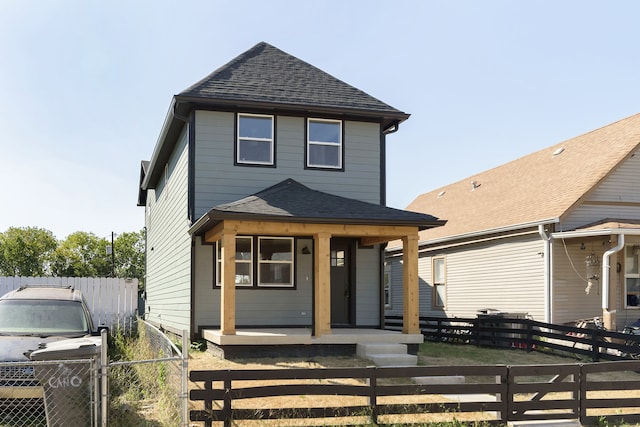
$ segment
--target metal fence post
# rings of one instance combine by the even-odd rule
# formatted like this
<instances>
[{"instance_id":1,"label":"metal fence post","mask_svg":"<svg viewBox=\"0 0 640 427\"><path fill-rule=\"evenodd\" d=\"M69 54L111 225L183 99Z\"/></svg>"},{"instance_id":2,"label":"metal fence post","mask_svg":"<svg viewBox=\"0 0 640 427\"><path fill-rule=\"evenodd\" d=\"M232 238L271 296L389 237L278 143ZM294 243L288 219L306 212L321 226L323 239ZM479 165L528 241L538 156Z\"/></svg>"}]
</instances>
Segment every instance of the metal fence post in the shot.
<instances>
[{"instance_id":1,"label":"metal fence post","mask_svg":"<svg viewBox=\"0 0 640 427\"><path fill-rule=\"evenodd\" d=\"M189 347L187 334L187 330L183 330L182 335L182 367L181 371L182 389L182 397L181 401L182 409L182 424L184 427L188 427L189 416L188 411L188 361L189 355L188 351Z\"/></svg>"},{"instance_id":2,"label":"metal fence post","mask_svg":"<svg viewBox=\"0 0 640 427\"><path fill-rule=\"evenodd\" d=\"M101 386L101 409L100 413L101 419L101 427L108 427L108 410L109 404L108 397L109 397L108 388L108 333L106 329L101 329L101 336L102 343L101 348L101 356L100 360L101 364L100 374Z\"/></svg>"}]
</instances>

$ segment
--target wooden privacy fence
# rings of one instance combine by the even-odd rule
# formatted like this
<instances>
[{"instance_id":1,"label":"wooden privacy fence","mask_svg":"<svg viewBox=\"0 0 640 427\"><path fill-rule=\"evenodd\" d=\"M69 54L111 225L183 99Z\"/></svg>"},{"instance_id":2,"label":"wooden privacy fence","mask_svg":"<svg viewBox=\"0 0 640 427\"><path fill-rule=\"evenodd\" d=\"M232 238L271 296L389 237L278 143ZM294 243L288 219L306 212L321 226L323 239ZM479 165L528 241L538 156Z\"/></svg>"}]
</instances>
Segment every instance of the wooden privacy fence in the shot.
<instances>
[{"instance_id":1,"label":"wooden privacy fence","mask_svg":"<svg viewBox=\"0 0 640 427\"><path fill-rule=\"evenodd\" d=\"M208 427L215 424L239 425L248 420L287 420L294 425L296 420L315 425L323 419L352 425L421 424L446 421L478 421L503 424L510 421L577 419L583 424L595 424L604 418L610 423L640 422L640 361L623 361L595 364L540 365L530 366L445 366L294 369L192 371L189 379L199 387L190 391L190 399L203 407L190 410L190 421L202 421Z\"/></svg>"},{"instance_id":2,"label":"wooden privacy fence","mask_svg":"<svg viewBox=\"0 0 640 427\"><path fill-rule=\"evenodd\" d=\"M92 314L96 326L106 325L112 328L130 328L135 320L138 304L138 279L106 278L50 277L0 277L0 296L10 291L26 285L34 285L71 286L81 291Z\"/></svg>"},{"instance_id":3,"label":"wooden privacy fence","mask_svg":"<svg viewBox=\"0 0 640 427\"><path fill-rule=\"evenodd\" d=\"M593 361L607 360L640 359L640 334L625 333L592 327L582 327L544 323L525 318L514 318L499 316L483 316L476 318L460 318L420 317L420 329L426 340L452 343L471 344L482 346L520 348L528 351L547 350L566 353L589 358ZM400 330L402 326L402 316L386 316L385 321L385 329Z\"/></svg>"}]
</instances>

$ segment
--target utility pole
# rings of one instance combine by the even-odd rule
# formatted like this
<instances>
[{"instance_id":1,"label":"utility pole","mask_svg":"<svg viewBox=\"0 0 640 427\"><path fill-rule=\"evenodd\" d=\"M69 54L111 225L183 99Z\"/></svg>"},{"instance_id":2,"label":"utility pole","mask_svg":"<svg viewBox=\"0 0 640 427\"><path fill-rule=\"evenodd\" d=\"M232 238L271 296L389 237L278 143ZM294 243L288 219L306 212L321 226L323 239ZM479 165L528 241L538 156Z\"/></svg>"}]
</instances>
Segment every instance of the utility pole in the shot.
<instances>
[{"instance_id":1,"label":"utility pole","mask_svg":"<svg viewBox=\"0 0 640 427\"><path fill-rule=\"evenodd\" d=\"M112 232L111 235L111 246L112 270L112 277L116 278L115 277L115 255L114 236L115 232Z\"/></svg>"}]
</instances>

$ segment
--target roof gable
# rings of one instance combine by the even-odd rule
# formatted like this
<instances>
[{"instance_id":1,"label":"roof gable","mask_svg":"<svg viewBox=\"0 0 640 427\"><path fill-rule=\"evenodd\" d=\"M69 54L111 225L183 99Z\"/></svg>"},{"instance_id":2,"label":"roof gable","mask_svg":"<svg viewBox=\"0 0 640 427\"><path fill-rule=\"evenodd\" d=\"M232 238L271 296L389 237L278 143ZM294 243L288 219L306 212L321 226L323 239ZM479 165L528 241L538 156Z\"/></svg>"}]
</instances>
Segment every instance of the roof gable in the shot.
<instances>
[{"instance_id":1,"label":"roof gable","mask_svg":"<svg viewBox=\"0 0 640 427\"><path fill-rule=\"evenodd\" d=\"M233 202L219 205L213 208L194 224L192 231L195 235L206 231L202 225L211 228L215 223L225 219L241 219L275 221L356 224L374 224L416 226L420 229L439 226L445 223L430 215L407 211L343 197L311 189L294 180L289 178L264 190Z\"/></svg>"},{"instance_id":2,"label":"roof gable","mask_svg":"<svg viewBox=\"0 0 640 427\"><path fill-rule=\"evenodd\" d=\"M561 220L627 158L640 148L640 114L638 114L534 153L452 184L419 196L406 208L413 211L430 213L448 221L445 226L421 232L421 240L443 239L483 232L489 232L520 225Z\"/></svg>"},{"instance_id":3,"label":"roof gable","mask_svg":"<svg viewBox=\"0 0 640 427\"><path fill-rule=\"evenodd\" d=\"M206 102L245 102L259 104L277 105L292 108L308 107L342 111L365 112L383 117L390 115L401 121L407 118L406 114L317 68L265 42L261 42L224 65L177 95L178 98L194 98Z\"/></svg>"}]
</instances>

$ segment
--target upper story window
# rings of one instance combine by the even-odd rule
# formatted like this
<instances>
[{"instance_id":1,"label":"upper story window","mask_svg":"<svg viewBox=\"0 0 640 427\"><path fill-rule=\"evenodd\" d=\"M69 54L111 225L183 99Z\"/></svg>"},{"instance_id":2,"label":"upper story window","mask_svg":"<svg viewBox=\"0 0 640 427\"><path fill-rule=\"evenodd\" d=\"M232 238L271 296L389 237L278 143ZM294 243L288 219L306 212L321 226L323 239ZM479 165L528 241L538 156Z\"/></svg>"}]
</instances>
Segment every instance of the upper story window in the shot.
<instances>
[{"instance_id":1,"label":"upper story window","mask_svg":"<svg viewBox=\"0 0 640 427\"><path fill-rule=\"evenodd\" d=\"M343 158L342 126L342 122L337 120L315 119L308 119L307 124L306 166L312 168L319 168L342 169Z\"/></svg>"},{"instance_id":2,"label":"upper story window","mask_svg":"<svg viewBox=\"0 0 640 427\"><path fill-rule=\"evenodd\" d=\"M238 164L269 165L274 165L274 120L273 116L264 115L238 114L237 129L236 160Z\"/></svg>"}]
</instances>

